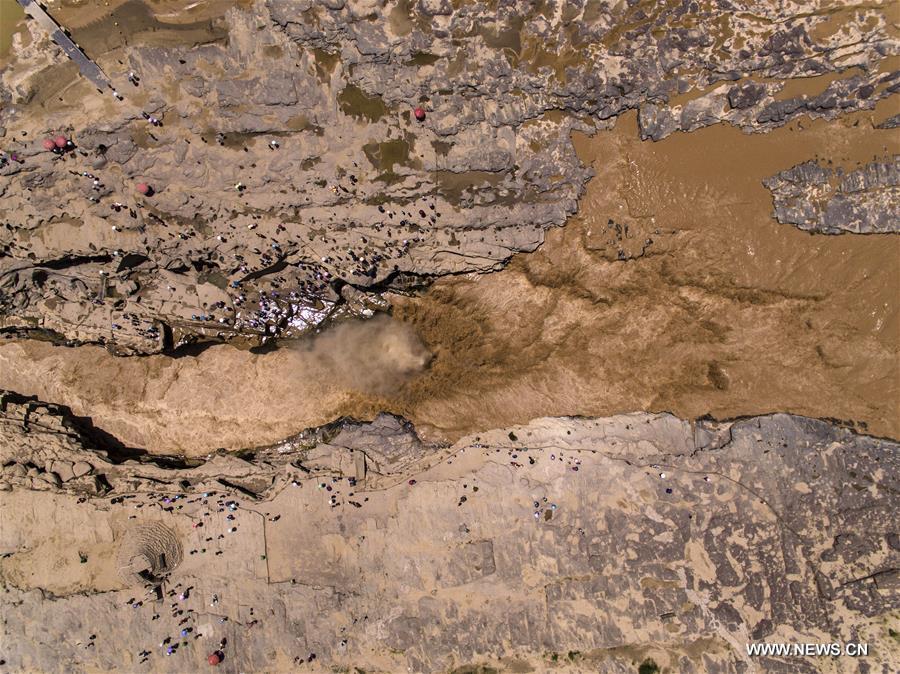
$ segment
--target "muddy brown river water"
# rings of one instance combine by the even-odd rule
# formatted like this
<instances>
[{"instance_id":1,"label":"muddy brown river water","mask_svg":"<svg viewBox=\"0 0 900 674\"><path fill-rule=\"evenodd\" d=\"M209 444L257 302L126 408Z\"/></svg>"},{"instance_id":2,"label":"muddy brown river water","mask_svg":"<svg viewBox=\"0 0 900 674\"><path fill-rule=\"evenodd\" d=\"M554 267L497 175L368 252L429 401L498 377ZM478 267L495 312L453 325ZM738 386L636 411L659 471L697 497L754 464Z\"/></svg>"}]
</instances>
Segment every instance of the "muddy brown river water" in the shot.
<instances>
[{"instance_id":1,"label":"muddy brown river water","mask_svg":"<svg viewBox=\"0 0 900 674\"><path fill-rule=\"evenodd\" d=\"M900 237L811 235L773 220L771 197L760 181L785 168L822 155L849 168L898 151L897 134L873 129L873 114L853 115L834 123L804 121L768 134L748 135L730 127L717 126L653 143L639 141L634 114L622 118L614 130L576 139L579 156L596 169L576 217L550 234L535 254L518 256L506 270L490 276L440 281L422 299L397 301L396 316L413 324L436 355L430 370L405 390L398 409L420 424L452 437L473 430L522 422L534 416L568 414L603 415L640 409L671 412L690 418L706 414L724 417L782 411L854 421L872 433L897 437L900 429L898 377Z\"/></svg>"},{"instance_id":2,"label":"muddy brown river water","mask_svg":"<svg viewBox=\"0 0 900 674\"><path fill-rule=\"evenodd\" d=\"M219 447L234 449L271 442L340 416L371 417L383 409L407 416L428 438L452 440L464 434L554 415L608 415L639 410L668 411L689 418L710 415L721 418L780 411L836 418L878 435L900 437L900 312L900 236L813 235L775 221L763 178L820 155L849 168L899 151L896 133L873 129L882 109L829 123L804 121L768 134L747 135L730 127L717 126L653 143L639 141L635 114L622 117L614 129L574 139L580 157L596 170L575 218L550 233L537 253L516 256L507 269L494 274L442 279L420 297L393 297L394 316L404 326L381 321L315 346L257 354L218 345L195 357L116 358L97 347L64 348L26 341L0 346L0 386L68 405L129 445L163 453L201 455Z\"/></svg>"}]
</instances>

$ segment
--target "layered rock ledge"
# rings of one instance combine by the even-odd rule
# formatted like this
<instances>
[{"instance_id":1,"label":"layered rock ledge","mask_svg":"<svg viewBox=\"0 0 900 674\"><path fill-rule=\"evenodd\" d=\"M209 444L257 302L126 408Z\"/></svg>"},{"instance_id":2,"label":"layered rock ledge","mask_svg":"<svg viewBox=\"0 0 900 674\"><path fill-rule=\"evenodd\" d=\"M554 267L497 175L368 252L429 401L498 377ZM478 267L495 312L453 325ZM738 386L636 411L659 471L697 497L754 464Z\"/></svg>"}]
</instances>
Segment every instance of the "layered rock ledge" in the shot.
<instances>
[{"instance_id":1,"label":"layered rock ledge","mask_svg":"<svg viewBox=\"0 0 900 674\"><path fill-rule=\"evenodd\" d=\"M127 2L99 23L72 30L74 36L126 95L121 103L83 83L70 90L78 104L49 105L45 82L65 71L58 53L37 34L3 73L8 103L0 119L17 157L0 168L4 228L0 230L0 328L16 332L40 331L60 341L107 343L118 353L157 353L194 340L239 339L253 343L302 333L343 314L367 315L384 308L383 290L410 291L442 275L496 270L516 252L535 250L547 228L560 224L573 212L590 172L578 162L569 133L604 128L623 112L640 108L641 134L653 139L723 121L759 133L806 115L829 117L871 108L898 88L890 59L898 50L885 14L879 7L835 9L828 3L750 3L737 13L729 2L662 5L646 10L623 3L474 3L271 0L188 25L164 23L140 2ZM77 147L62 157L41 150L41 138L64 132ZM126 46L115 41L119 22L136 30ZM809 82L813 94L793 92L791 81ZM136 194L138 184L151 186L152 196ZM127 84L127 73L137 73L141 86Z\"/></svg>"},{"instance_id":2,"label":"layered rock ledge","mask_svg":"<svg viewBox=\"0 0 900 674\"><path fill-rule=\"evenodd\" d=\"M847 232L863 234L900 232L900 155L889 161L869 163L859 169L847 172L812 161L795 166L764 181L765 186L772 192L774 201L774 215L781 223L794 225L804 230L828 234L835 234Z\"/></svg>"}]
</instances>

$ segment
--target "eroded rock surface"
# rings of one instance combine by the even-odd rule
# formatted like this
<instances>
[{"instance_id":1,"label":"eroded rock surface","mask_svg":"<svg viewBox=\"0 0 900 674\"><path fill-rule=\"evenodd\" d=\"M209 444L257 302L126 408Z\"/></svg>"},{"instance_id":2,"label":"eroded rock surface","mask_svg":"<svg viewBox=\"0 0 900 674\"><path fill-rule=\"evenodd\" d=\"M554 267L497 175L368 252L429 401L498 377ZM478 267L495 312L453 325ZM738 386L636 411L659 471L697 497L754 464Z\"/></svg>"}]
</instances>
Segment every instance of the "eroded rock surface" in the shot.
<instances>
[{"instance_id":1,"label":"eroded rock surface","mask_svg":"<svg viewBox=\"0 0 900 674\"><path fill-rule=\"evenodd\" d=\"M854 75L828 83L822 91L814 94L785 97L780 95L785 86L780 82L764 83L740 78L736 75L731 79L740 81L720 85L708 92L681 104L673 105L649 103L641 107L639 116L641 137L645 139L660 140L677 131L691 131L724 121L748 132L764 131L803 115L813 118L833 119L847 111L872 108L879 100L897 92L900 88L896 73L874 73L863 75ZM799 44L794 43L788 49L800 49Z\"/></svg>"},{"instance_id":2,"label":"eroded rock surface","mask_svg":"<svg viewBox=\"0 0 900 674\"><path fill-rule=\"evenodd\" d=\"M860 435L823 421L785 415L692 425L667 415L634 414L604 419L549 418L464 439L450 447L423 445L409 426L393 417L320 429L244 459L217 457L196 468L167 468L126 461L113 467L79 435L66 430L65 413L47 404L4 398L4 481L2 552L5 658L9 667L51 672L81 669L176 671L198 668L226 637L224 671L330 671L332 667L435 672L484 663L504 671L631 671L649 661L678 672L842 671L836 659L747 658L745 643L759 641L863 641L876 646L865 661L870 671L887 672L900 647L888 634L889 618L897 609L898 443ZM159 600L125 584L114 562L118 549L149 524L175 533L184 557L171 572ZM71 479L60 485L13 476L19 466L44 463L52 455L55 461L89 462L110 484L105 497L85 499ZM253 468L267 486L254 496L235 484L237 463ZM178 648L170 658L158 644L168 637Z\"/></svg>"},{"instance_id":3,"label":"eroded rock surface","mask_svg":"<svg viewBox=\"0 0 900 674\"><path fill-rule=\"evenodd\" d=\"M77 104L46 105L53 78L66 64L41 69L40 53L55 53L36 36L2 75L13 100L1 119L18 157L0 169L5 227L0 233L0 326L13 330L47 330L60 339L111 344L120 353L159 352L193 339L262 339L296 335L347 312L365 316L384 307L380 291L416 288L438 275L497 270L514 252L535 250L546 228L561 224L572 211L590 172L579 163L568 137L572 129L593 131L629 109L640 108L641 133L652 138L724 121L754 132L778 127L803 114L828 117L872 107L898 86L886 60L898 50L880 9L834 8L828 3L753 3L736 13L729 3L684 3L646 7L594 2L517 4L428 2L324 2L273 0L231 10L217 19L175 24L158 19L147 5L131 0L97 23L72 29L74 36L126 95L124 103L76 84ZM72 136L78 148L63 158L40 150L41 137L59 132ZM828 78L813 96L789 92L783 79ZM137 183L148 183L156 193L146 197L134 193ZM136 89L123 79L132 71L141 79ZM417 105L426 112L421 123L411 113ZM127 47L116 35L131 32Z\"/></svg>"},{"instance_id":4,"label":"eroded rock surface","mask_svg":"<svg viewBox=\"0 0 900 674\"><path fill-rule=\"evenodd\" d=\"M302 431L281 442L249 449L238 453L212 452L206 458L182 459L154 455L125 446L114 437L84 418L75 416L68 407L43 402L8 391L0 391L0 411L3 423L0 427L0 492L20 488L43 491L61 491L81 497L85 497L154 492L162 488L199 491L225 488L255 499L271 497L295 478L311 471L341 473L367 480L369 486L377 486L380 480L394 480L414 469L440 447L420 440L410 424L392 415L381 415L366 423L345 419ZM303 463L302 471L293 470Z\"/></svg>"},{"instance_id":5,"label":"eroded rock surface","mask_svg":"<svg viewBox=\"0 0 900 674\"><path fill-rule=\"evenodd\" d=\"M891 161L872 162L859 169L847 172L812 161L801 164L767 179L764 183L773 195L775 207L774 215L781 223L794 225L804 230L831 234L846 232L866 234L900 232L900 157L895 156Z\"/></svg>"}]
</instances>

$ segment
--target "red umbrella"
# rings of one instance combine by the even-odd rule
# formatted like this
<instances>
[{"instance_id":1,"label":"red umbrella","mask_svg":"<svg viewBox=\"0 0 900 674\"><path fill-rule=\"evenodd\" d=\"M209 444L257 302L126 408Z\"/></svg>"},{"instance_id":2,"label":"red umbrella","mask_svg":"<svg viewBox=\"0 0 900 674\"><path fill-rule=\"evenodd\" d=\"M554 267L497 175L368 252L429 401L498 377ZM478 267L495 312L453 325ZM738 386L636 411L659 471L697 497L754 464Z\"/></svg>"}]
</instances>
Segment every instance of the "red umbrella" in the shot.
<instances>
[{"instance_id":1,"label":"red umbrella","mask_svg":"<svg viewBox=\"0 0 900 674\"><path fill-rule=\"evenodd\" d=\"M421 107L416 107L414 110L414 114L415 118L419 121L424 121L426 116L425 110Z\"/></svg>"},{"instance_id":2,"label":"red umbrella","mask_svg":"<svg viewBox=\"0 0 900 674\"><path fill-rule=\"evenodd\" d=\"M208 657L208 663L213 666L217 666L221 662L221 658L217 652L213 652Z\"/></svg>"},{"instance_id":3,"label":"red umbrella","mask_svg":"<svg viewBox=\"0 0 900 674\"><path fill-rule=\"evenodd\" d=\"M45 138L42 143L44 149L48 151L55 149L56 145L53 139L49 138Z\"/></svg>"},{"instance_id":4,"label":"red umbrella","mask_svg":"<svg viewBox=\"0 0 900 674\"><path fill-rule=\"evenodd\" d=\"M67 140L65 136L60 135L55 138L54 142L57 148L63 148L67 145Z\"/></svg>"},{"instance_id":5,"label":"red umbrella","mask_svg":"<svg viewBox=\"0 0 900 674\"><path fill-rule=\"evenodd\" d=\"M151 189L149 185L145 183L141 182L136 185L137 191L145 195L149 194Z\"/></svg>"}]
</instances>

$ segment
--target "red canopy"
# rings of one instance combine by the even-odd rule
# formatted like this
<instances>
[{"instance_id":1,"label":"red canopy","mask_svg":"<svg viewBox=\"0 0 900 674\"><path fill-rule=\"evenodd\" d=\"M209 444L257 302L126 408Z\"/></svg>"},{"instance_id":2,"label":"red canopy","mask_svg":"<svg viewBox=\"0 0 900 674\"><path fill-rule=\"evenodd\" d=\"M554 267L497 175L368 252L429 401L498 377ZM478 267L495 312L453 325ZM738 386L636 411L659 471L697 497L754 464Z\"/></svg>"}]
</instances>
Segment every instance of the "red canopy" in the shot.
<instances>
[{"instance_id":1,"label":"red canopy","mask_svg":"<svg viewBox=\"0 0 900 674\"><path fill-rule=\"evenodd\" d=\"M48 151L55 149L56 145L53 139L49 138L45 138L42 143L44 149Z\"/></svg>"},{"instance_id":2,"label":"red canopy","mask_svg":"<svg viewBox=\"0 0 900 674\"><path fill-rule=\"evenodd\" d=\"M54 140L56 147L60 148L64 148L67 144L67 140L65 136L59 135Z\"/></svg>"}]
</instances>

